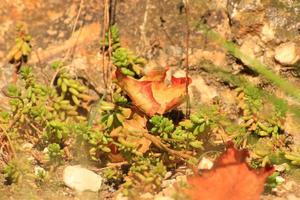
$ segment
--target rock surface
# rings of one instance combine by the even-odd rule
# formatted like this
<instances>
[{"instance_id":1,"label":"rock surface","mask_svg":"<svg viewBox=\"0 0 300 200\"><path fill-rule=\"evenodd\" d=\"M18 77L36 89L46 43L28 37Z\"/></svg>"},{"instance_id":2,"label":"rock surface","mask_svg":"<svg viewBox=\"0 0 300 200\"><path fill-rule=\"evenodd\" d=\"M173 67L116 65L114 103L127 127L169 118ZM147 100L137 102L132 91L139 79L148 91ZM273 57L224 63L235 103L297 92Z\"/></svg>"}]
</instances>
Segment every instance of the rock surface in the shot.
<instances>
[{"instance_id":1,"label":"rock surface","mask_svg":"<svg viewBox=\"0 0 300 200\"><path fill-rule=\"evenodd\" d=\"M78 165L74 166L68 166L64 169L63 176L63 180L66 186L67 186L79 192L88 191L98 192L101 187L102 181L102 177L91 171Z\"/></svg>"},{"instance_id":2,"label":"rock surface","mask_svg":"<svg viewBox=\"0 0 300 200\"><path fill-rule=\"evenodd\" d=\"M275 60L284 65L292 65L298 62L300 58L300 57L297 51L296 44L292 42L286 42L288 43L284 43L277 47L276 46L275 53Z\"/></svg>"}]
</instances>

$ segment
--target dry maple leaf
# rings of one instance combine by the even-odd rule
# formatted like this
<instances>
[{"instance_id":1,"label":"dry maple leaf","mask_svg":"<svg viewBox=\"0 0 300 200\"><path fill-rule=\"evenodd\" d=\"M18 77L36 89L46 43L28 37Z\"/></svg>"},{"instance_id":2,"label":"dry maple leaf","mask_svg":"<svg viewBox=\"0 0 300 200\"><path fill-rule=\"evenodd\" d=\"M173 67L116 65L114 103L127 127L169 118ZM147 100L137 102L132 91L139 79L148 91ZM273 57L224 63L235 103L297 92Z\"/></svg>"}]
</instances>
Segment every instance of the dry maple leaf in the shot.
<instances>
[{"instance_id":1,"label":"dry maple leaf","mask_svg":"<svg viewBox=\"0 0 300 200\"><path fill-rule=\"evenodd\" d=\"M204 171L202 175L198 175L192 176L188 178L188 182L190 187L184 191L191 200L260 200L260 195L264 189L264 184L268 176L272 174L274 170L270 167L265 168L258 170L250 169L245 160L248 155L247 151L244 150L240 151L237 150L233 147L229 147L225 153L218 159L211 170Z\"/></svg>"},{"instance_id":2,"label":"dry maple leaf","mask_svg":"<svg viewBox=\"0 0 300 200\"><path fill-rule=\"evenodd\" d=\"M149 116L153 116L155 114L163 114L168 111L176 107L181 104L184 100L186 96L186 83L191 84L191 78L186 79L185 77L178 78L171 76L171 83L167 84L165 80L166 78L166 74L169 69L167 66L164 70L152 71L145 76L140 79L135 79L132 77L124 75L118 68L116 71L115 76L117 83L127 94L131 99L134 105Z\"/></svg>"}]
</instances>

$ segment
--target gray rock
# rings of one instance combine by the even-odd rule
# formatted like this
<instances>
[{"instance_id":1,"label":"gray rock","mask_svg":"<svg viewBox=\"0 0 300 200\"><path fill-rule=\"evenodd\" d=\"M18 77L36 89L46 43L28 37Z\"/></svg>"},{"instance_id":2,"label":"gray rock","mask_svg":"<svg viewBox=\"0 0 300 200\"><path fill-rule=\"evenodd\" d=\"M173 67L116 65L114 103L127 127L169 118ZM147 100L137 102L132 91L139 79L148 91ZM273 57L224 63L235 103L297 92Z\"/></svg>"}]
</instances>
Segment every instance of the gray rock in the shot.
<instances>
[{"instance_id":1,"label":"gray rock","mask_svg":"<svg viewBox=\"0 0 300 200\"><path fill-rule=\"evenodd\" d=\"M103 178L95 173L89 170L78 165L74 166L68 166L64 169L63 174L63 180L66 186L67 186L79 192L87 191L91 191L96 192L101 188L102 180Z\"/></svg>"}]
</instances>

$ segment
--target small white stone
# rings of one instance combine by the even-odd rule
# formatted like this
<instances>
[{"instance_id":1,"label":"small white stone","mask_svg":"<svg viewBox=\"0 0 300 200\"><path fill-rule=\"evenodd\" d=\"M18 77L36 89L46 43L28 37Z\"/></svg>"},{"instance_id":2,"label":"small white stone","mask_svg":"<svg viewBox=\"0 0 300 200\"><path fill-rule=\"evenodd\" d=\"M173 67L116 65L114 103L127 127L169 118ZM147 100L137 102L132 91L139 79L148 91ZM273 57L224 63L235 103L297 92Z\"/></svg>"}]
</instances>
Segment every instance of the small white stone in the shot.
<instances>
[{"instance_id":1,"label":"small white stone","mask_svg":"<svg viewBox=\"0 0 300 200\"><path fill-rule=\"evenodd\" d=\"M198 169L203 169L201 170L206 169L211 169L213 166L213 162L210 160L204 157L203 157L200 162L198 166Z\"/></svg>"},{"instance_id":2,"label":"small white stone","mask_svg":"<svg viewBox=\"0 0 300 200\"><path fill-rule=\"evenodd\" d=\"M275 53L275 60L284 65L292 65L298 62L300 58L300 57L297 52L296 45L295 43L291 42L286 42L288 43L284 43L277 47L276 46Z\"/></svg>"},{"instance_id":3,"label":"small white stone","mask_svg":"<svg viewBox=\"0 0 300 200\"><path fill-rule=\"evenodd\" d=\"M285 179L281 176L277 176L276 179L276 183L281 184L285 182Z\"/></svg>"},{"instance_id":4,"label":"small white stone","mask_svg":"<svg viewBox=\"0 0 300 200\"><path fill-rule=\"evenodd\" d=\"M31 150L33 148L33 144L31 143L24 143L22 146L22 148L26 151Z\"/></svg>"},{"instance_id":5,"label":"small white stone","mask_svg":"<svg viewBox=\"0 0 300 200\"><path fill-rule=\"evenodd\" d=\"M46 173L45 169L39 166L35 166L34 169L35 175L38 176L40 174L46 174Z\"/></svg>"},{"instance_id":6,"label":"small white stone","mask_svg":"<svg viewBox=\"0 0 300 200\"><path fill-rule=\"evenodd\" d=\"M102 183L102 177L91 171L78 165L74 166L68 166L64 169L63 176L63 180L66 186L67 186L79 192L90 190L89 191L97 192L100 188Z\"/></svg>"}]
</instances>

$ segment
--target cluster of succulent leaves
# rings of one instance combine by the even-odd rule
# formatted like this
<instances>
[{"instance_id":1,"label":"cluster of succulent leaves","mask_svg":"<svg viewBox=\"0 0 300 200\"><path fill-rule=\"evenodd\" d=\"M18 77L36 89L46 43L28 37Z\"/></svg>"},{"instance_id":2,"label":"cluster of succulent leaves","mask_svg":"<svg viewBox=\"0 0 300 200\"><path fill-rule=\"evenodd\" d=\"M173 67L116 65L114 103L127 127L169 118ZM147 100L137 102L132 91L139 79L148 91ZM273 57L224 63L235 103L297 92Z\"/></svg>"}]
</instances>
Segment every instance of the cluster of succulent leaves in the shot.
<instances>
[{"instance_id":1,"label":"cluster of succulent leaves","mask_svg":"<svg viewBox=\"0 0 300 200\"><path fill-rule=\"evenodd\" d=\"M73 127L73 132L76 136L79 143L87 148L90 156L92 160L97 161L103 156L103 154L111 152L111 149L107 146L112 142L112 138L106 132L99 129L92 128L91 126L88 126L86 122L81 123L77 124Z\"/></svg>"},{"instance_id":2,"label":"cluster of succulent leaves","mask_svg":"<svg viewBox=\"0 0 300 200\"><path fill-rule=\"evenodd\" d=\"M122 185L122 193L127 196L134 198L137 193L148 191L148 192L159 191L162 183L165 177L167 170L167 168L164 163L160 159L153 156L149 155L139 156L134 157L128 164L122 168L118 167L112 168L108 168L103 170L103 175L106 179L106 182L111 185L118 187L118 185Z\"/></svg>"},{"instance_id":3,"label":"cluster of succulent leaves","mask_svg":"<svg viewBox=\"0 0 300 200\"><path fill-rule=\"evenodd\" d=\"M252 150L252 158L251 163L253 167L260 167L265 166L269 164L285 165L285 169L288 170L295 167L299 164L299 153L296 151L292 151L289 147L292 143L289 134L284 131L283 124L284 120L286 111L284 103L282 106L282 102L278 102L274 109L276 113L271 115L264 116L263 111L259 111L263 109L261 98L253 93L258 93L252 90L247 90L247 88L243 90L238 89L238 94L237 99L239 102L239 107L242 112L242 121L240 125L244 128L245 132L238 136L237 140L243 139L239 142L244 144L244 146Z\"/></svg>"},{"instance_id":4,"label":"cluster of succulent leaves","mask_svg":"<svg viewBox=\"0 0 300 200\"><path fill-rule=\"evenodd\" d=\"M45 157L49 164L58 164L62 163L65 157L63 148L68 145L64 143L72 137L82 138L90 147L90 154L93 159L93 147L104 152L110 151L107 146L108 142L101 132L90 128L87 123L87 118L79 115L78 110L87 99L88 96L86 92L87 88L81 83L63 70L57 76L56 84L52 87L48 86L37 81L31 67L27 66L22 66L20 71L21 82L17 85L9 85L6 93L11 98L9 102L11 110L7 112L1 112L1 124L6 128L9 136L13 138L18 138L24 141L28 139L37 147L46 153ZM18 167L13 163L8 163L3 172L8 183L16 182L18 178L18 170L13 170ZM14 123L11 125L12 120Z\"/></svg>"},{"instance_id":5,"label":"cluster of succulent leaves","mask_svg":"<svg viewBox=\"0 0 300 200\"><path fill-rule=\"evenodd\" d=\"M279 172L275 172L270 176L269 176L266 182L265 189L265 191L267 191L271 192L273 188L277 188L276 187L284 182L284 179L281 177Z\"/></svg>"},{"instance_id":6,"label":"cluster of succulent leaves","mask_svg":"<svg viewBox=\"0 0 300 200\"><path fill-rule=\"evenodd\" d=\"M17 29L17 33L18 31L19 35L15 40L15 44L10 51L7 56L8 61L12 63L18 64L22 63L26 63L31 52L32 51L30 42L31 40L31 36L27 34L25 28L22 26L18 26Z\"/></svg>"},{"instance_id":7,"label":"cluster of succulent leaves","mask_svg":"<svg viewBox=\"0 0 300 200\"><path fill-rule=\"evenodd\" d=\"M121 47L120 42L120 37L118 28L114 25L110 27L109 32L106 33L104 42L100 42L101 47L107 50L110 45L112 47L111 51L113 64L118 68L119 68L124 75L133 76L141 76L142 72L142 67L145 65L146 61L141 57L135 55L132 51L127 48Z\"/></svg>"},{"instance_id":8,"label":"cluster of succulent leaves","mask_svg":"<svg viewBox=\"0 0 300 200\"><path fill-rule=\"evenodd\" d=\"M122 187L123 187L123 193L126 195L133 195L137 193L142 192L148 191L151 192L155 191L159 191L160 187L165 176L167 171L167 168L159 158L151 157L143 156L145 157L136 157L133 161L129 170L128 175L129 176L125 177L125 182Z\"/></svg>"},{"instance_id":9,"label":"cluster of succulent leaves","mask_svg":"<svg viewBox=\"0 0 300 200\"><path fill-rule=\"evenodd\" d=\"M206 129L209 125L209 120L206 119L199 113L191 116L191 118L180 122L179 125L175 126L172 120L162 116L158 115L153 116L149 121L153 126L150 131L154 134L160 135L158 136L163 140L175 149L180 150L203 149L201 138L201 134L205 132Z\"/></svg>"},{"instance_id":10,"label":"cluster of succulent leaves","mask_svg":"<svg viewBox=\"0 0 300 200\"><path fill-rule=\"evenodd\" d=\"M56 137L53 141L57 140L60 141L63 137L61 130L63 126L60 122L54 122L57 121L63 121L67 118L60 113L64 113L65 109L60 106L64 105L66 100L58 96L56 90L45 85L38 83L35 79L33 75L32 68L24 65L21 69L21 74L22 80L24 84L21 88L15 85L10 85L8 88L8 92L11 97L10 103L13 113L13 117L21 119L16 123L20 123L18 127L22 127L21 124L26 125L26 122L30 122L38 127L35 128L46 128L46 132L59 131L55 137ZM50 133L51 137L52 138L53 133Z\"/></svg>"},{"instance_id":11,"label":"cluster of succulent leaves","mask_svg":"<svg viewBox=\"0 0 300 200\"><path fill-rule=\"evenodd\" d=\"M88 88L82 84L68 73L66 69L62 69L64 68L62 66L58 77L56 83L57 88L60 90L60 97L63 99L68 99L68 98L72 100L72 102L71 102L64 101L66 102L64 106L64 107L69 108L70 114L73 113L76 115L73 111L75 111L69 107L70 102L71 104L75 104L75 106L79 106L82 102L89 101L91 97L87 94L88 90Z\"/></svg>"},{"instance_id":12,"label":"cluster of succulent leaves","mask_svg":"<svg viewBox=\"0 0 300 200\"><path fill-rule=\"evenodd\" d=\"M145 60L142 58L135 56L133 52L126 48L120 47L113 51L112 56L112 60L114 65L119 68L124 75L133 76L140 76L142 73L142 66L145 64Z\"/></svg>"},{"instance_id":13,"label":"cluster of succulent leaves","mask_svg":"<svg viewBox=\"0 0 300 200\"><path fill-rule=\"evenodd\" d=\"M100 104L100 109L101 119L101 124L105 124L105 125L108 130L112 130L122 125L125 119L129 117L131 113L130 109L119 105L118 104L117 102L115 103L105 101L101 101Z\"/></svg>"},{"instance_id":14,"label":"cluster of succulent leaves","mask_svg":"<svg viewBox=\"0 0 300 200\"><path fill-rule=\"evenodd\" d=\"M145 60L142 58L134 55L134 53L130 50L121 46L120 41L120 37L119 30L116 25L112 25L106 33L105 35L104 42L102 39L100 42L100 46L102 50L107 51L107 50L111 51L113 64L121 70L121 71L124 75L133 76L140 76L142 73L142 68L145 64ZM108 48L111 46L111 49Z\"/></svg>"},{"instance_id":15,"label":"cluster of succulent leaves","mask_svg":"<svg viewBox=\"0 0 300 200\"><path fill-rule=\"evenodd\" d=\"M108 30L105 34L104 42L102 39L100 42L100 47L105 49L106 50L111 46L113 50L119 48L121 46L120 41L120 37L119 30L116 25L112 25L111 27L110 25L109 32Z\"/></svg>"},{"instance_id":16,"label":"cluster of succulent leaves","mask_svg":"<svg viewBox=\"0 0 300 200\"><path fill-rule=\"evenodd\" d=\"M17 182L18 182L18 181L20 177L20 170L18 169L18 165L11 161L12 162L10 162L4 167L3 172L6 182L6 184L11 184Z\"/></svg>"}]
</instances>

